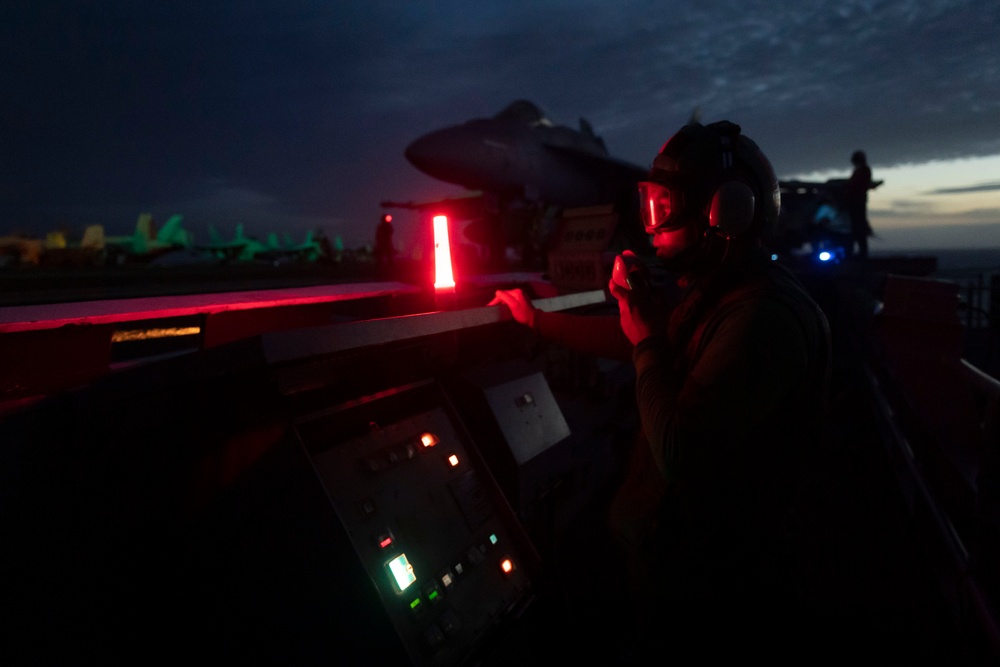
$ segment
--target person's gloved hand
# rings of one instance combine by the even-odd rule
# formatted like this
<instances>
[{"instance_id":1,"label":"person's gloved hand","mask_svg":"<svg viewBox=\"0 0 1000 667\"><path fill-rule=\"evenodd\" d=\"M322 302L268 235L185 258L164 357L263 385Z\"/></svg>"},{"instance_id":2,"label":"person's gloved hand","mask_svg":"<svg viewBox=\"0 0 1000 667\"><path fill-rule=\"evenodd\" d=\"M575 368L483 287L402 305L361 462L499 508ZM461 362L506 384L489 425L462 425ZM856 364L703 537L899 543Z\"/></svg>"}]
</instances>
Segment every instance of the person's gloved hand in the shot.
<instances>
[{"instance_id":1,"label":"person's gloved hand","mask_svg":"<svg viewBox=\"0 0 1000 667\"><path fill-rule=\"evenodd\" d=\"M647 269L632 251L626 250L616 258L608 290L618 301L621 327L628 339L635 345L653 333L652 316L652 306Z\"/></svg>"},{"instance_id":2,"label":"person's gloved hand","mask_svg":"<svg viewBox=\"0 0 1000 667\"><path fill-rule=\"evenodd\" d=\"M500 290L496 291L495 296L488 305L506 305L516 321L529 327L533 327L536 312L536 309L531 302L525 295L521 289L515 289L511 290Z\"/></svg>"}]
</instances>

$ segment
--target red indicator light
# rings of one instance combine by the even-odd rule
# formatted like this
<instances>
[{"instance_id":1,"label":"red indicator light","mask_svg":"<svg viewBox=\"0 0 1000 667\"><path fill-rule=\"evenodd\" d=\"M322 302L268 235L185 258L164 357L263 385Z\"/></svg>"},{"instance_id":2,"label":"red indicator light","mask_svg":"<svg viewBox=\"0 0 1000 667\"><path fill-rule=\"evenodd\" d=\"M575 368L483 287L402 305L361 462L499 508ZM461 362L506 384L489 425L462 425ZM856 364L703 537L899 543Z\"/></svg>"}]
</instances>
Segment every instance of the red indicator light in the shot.
<instances>
[{"instance_id":1,"label":"red indicator light","mask_svg":"<svg viewBox=\"0 0 1000 667\"><path fill-rule=\"evenodd\" d=\"M430 433L425 433L420 436L421 443L425 448L429 448L434 446L440 441L434 434Z\"/></svg>"},{"instance_id":2,"label":"red indicator light","mask_svg":"<svg viewBox=\"0 0 1000 667\"><path fill-rule=\"evenodd\" d=\"M455 285L451 258L448 225L448 218L442 215L433 217L433 226L435 257L435 279L434 286L435 290L448 289L454 289Z\"/></svg>"},{"instance_id":3,"label":"red indicator light","mask_svg":"<svg viewBox=\"0 0 1000 667\"><path fill-rule=\"evenodd\" d=\"M395 540L391 530L386 527L378 531L374 536L374 540L381 549L386 549L394 544Z\"/></svg>"},{"instance_id":4,"label":"red indicator light","mask_svg":"<svg viewBox=\"0 0 1000 667\"><path fill-rule=\"evenodd\" d=\"M449 464L453 467L457 467L459 464L459 460L456 454L450 454L447 459Z\"/></svg>"},{"instance_id":5,"label":"red indicator light","mask_svg":"<svg viewBox=\"0 0 1000 667\"><path fill-rule=\"evenodd\" d=\"M514 571L515 567L513 561L508 558L504 558L500 563L501 570L508 575Z\"/></svg>"}]
</instances>

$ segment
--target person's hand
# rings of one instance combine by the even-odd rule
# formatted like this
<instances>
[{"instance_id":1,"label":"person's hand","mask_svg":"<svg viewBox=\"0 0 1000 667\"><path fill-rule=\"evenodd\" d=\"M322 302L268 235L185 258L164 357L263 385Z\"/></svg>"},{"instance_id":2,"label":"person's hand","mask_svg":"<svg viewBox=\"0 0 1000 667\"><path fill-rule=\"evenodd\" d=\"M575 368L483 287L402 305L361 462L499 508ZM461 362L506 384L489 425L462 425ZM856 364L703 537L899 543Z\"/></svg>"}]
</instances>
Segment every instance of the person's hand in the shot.
<instances>
[{"instance_id":1,"label":"person's hand","mask_svg":"<svg viewBox=\"0 0 1000 667\"><path fill-rule=\"evenodd\" d=\"M609 282L609 291L618 301L621 327L627 338L635 345L653 333L653 327L651 323L651 301L648 280L648 271L635 254L627 250L615 259L615 269Z\"/></svg>"},{"instance_id":2,"label":"person's hand","mask_svg":"<svg viewBox=\"0 0 1000 667\"><path fill-rule=\"evenodd\" d=\"M500 290L496 291L495 296L487 305L505 305L510 311L516 321L529 327L533 327L535 318L536 310L530 300L526 297L521 289L514 289L512 290Z\"/></svg>"},{"instance_id":3,"label":"person's hand","mask_svg":"<svg viewBox=\"0 0 1000 667\"><path fill-rule=\"evenodd\" d=\"M882 180L877 180L879 181L874 181L872 185L872 189L878 188L878 187L884 183L884 181Z\"/></svg>"},{"instance_id":4,"label":"person's hand","mask_svg":"<svg viewBox=\"0 0 1000 667\"><path fill-rule=\"evenodd\" d=\"M648 292L649 278L649 271L633 251L626 249L615 258L612 273L612 281L623 289L631 290L637 294ZM643 294L643 299L647 295Z\"/></svg>"}]
</instances>

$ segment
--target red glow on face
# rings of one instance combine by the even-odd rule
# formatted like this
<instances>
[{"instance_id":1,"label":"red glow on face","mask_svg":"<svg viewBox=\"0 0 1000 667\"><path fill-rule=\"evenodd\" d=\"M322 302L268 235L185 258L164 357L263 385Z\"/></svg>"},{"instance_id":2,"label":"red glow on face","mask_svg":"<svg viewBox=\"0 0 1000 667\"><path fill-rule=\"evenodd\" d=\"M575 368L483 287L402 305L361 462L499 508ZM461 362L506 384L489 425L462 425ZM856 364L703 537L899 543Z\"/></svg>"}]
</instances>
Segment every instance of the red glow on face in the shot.
<instances>
[{"instance_id":1,"label":"red glow on face","mask_svg":"<svg viewBox=\"0 0 1000 667\"><path fill-rule=\"evenodd\" d=\"M434 289L451 289L455 287L450 250L448 231L448 218L442 215L433 217L433 223L435 258L435 276Z\"/></svg>"},{"instance_id":2,"label":"red glow on face","mask_svg":"<svg viewBox=\"0 0 1000 667\"><path fill-rule=\"evenodd\" d=\"M669 259L674 257L684 250L690 247L698 242L700 238L700 232L694 227L687 227L676 230L665 230L656 232L652 237L652 243L656 251L656 255L663 259Z\"/></svg>"},{"instance_id":3,"label":"red glow on face","mask_svg":"<svg viewBox=\"0 0 1000 667\"><path fill-rule=\"evenodd\" d=\"M640 182L639 186L640 196L645 202L642 212L644 225L646 232L651 235L663 230L671 228L669 222L672 210L671 193L669 189L655 182Z\"/></svg>"}]
</instances>

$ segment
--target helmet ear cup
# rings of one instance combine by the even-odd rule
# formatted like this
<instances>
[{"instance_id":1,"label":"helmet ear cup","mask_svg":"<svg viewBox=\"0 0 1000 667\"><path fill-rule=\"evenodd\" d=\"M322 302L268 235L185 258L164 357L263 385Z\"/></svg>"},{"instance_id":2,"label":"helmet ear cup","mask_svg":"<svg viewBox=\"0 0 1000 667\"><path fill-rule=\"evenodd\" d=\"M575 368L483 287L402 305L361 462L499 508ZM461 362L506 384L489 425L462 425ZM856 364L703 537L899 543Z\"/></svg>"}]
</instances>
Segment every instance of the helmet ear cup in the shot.
<instances>
[{"instance_id":1,"label":"helmet ear cup","mask_svg":"<svg viewBox=\"0 0 1000 667\"><path fill-rule=\"evenodd\" d=\"M752 188L746 183L740 180L728 180L718 187L712 197L708 213L710 230L729 239L740 236L749 230L754 219L755 207L755 198Z\"/></svg>"}]
</instances>

